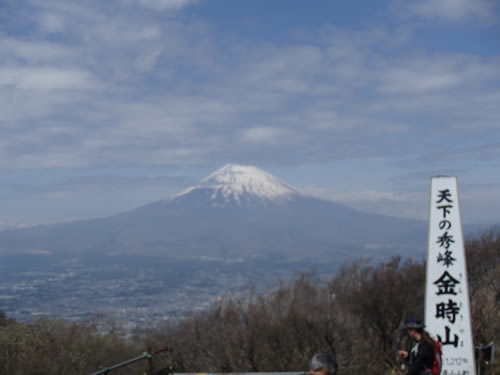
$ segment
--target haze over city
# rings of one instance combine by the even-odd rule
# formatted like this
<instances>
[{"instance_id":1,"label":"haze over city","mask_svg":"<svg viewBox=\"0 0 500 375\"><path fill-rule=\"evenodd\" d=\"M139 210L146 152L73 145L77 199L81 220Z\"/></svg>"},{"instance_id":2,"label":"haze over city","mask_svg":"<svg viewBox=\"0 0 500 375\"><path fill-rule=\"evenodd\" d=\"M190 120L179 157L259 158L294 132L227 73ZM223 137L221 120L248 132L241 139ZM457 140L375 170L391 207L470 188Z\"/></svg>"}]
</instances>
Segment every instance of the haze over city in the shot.
<instances>
[{"instance_id":1,"label":"haze over city","mask_svg":"<svg viewBox=\"0 0 500 375\"><path fill-rule=\"evenodd\" d=\"M309 3L293 0L264 1L194 0L119 0L113 1L3 0L0 9L0 229L101 217L123 212L179 193L227 163L257 166L305 192L370 212L427 220L430 176L439 175L458 176L464 223L500 223L500 50L499 3L494 1L405 0L336 2L321 0Z\"/></svg>"}]
</instances>

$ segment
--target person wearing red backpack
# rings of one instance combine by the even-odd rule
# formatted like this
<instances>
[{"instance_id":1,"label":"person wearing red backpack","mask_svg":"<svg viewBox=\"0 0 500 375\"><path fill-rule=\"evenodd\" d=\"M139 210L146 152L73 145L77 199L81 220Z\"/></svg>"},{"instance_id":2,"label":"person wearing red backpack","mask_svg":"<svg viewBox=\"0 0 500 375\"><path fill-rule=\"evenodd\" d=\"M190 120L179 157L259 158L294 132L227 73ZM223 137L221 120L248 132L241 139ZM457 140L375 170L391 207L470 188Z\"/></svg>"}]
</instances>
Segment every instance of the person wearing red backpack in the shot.
<instances>
[{"instance_id":1,"label":"person wearing red backpack","mask_svg":"<svg viewBox=\"0 0 500 375\"><path fill-rule=\"evenodd\" d=\"M433 374L434 363L436 342L432 338L427 331L424 330L424 325L418 319L410 319L406 321L404 328L407 330L408 335L415 341L410 352L403 350L398 350L398 355L402 358L409 360L409 367L407 375L416 375Z\"/></svg>"}]
</instances>

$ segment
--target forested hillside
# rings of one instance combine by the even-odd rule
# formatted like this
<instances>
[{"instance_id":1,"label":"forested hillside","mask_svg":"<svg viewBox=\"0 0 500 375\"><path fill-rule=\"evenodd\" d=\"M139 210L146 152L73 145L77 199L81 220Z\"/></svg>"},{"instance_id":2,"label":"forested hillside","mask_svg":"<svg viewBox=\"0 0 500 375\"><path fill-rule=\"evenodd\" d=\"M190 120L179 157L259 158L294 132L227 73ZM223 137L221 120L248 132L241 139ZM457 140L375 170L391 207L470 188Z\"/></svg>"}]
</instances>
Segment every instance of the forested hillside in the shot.
<instances>
[{"instance_id":1,"label":"forested hillside","mask_svg":"<svg viewBox=\"0 0 500 375\"><path fill-rule=\"evenodd\" d=\"M168 346L174 350L171 354L158 359L158 366L171 365L176 372L249 372L305 370L309 359L313 353L320 351L332 353L338 358L342 375L397 373L400 364L395 353L396 349L408 346L406 335L401 329L403 321L409 317L423 318L425 264L395 257L385 263L375 264L363 259L346 265L328 281L317 280L313 273L299 275L291 281L284 281L273 290L262 294L249 290L246 296L218 301L208 310L185 319L180 322L156 326L146 332L138 332L134 337L124 337L118 323L100 319L84 323L73 323L52 319L42 319L31 324L20 324L0 314L0 374L20 375L51 374L89 374L104 366L113 364L133 357L145 351L147 347L158 348ZM500 231L493 231L466 241L467 262L470 287L474 340L476 345L500 340ZM500 374L498 360L494 368L490 365L484 368L482 374ZM137 373L140 366L112 374ZM108 326L107 334L98 329L104 324Z\"/></svg>"}]
</instances>

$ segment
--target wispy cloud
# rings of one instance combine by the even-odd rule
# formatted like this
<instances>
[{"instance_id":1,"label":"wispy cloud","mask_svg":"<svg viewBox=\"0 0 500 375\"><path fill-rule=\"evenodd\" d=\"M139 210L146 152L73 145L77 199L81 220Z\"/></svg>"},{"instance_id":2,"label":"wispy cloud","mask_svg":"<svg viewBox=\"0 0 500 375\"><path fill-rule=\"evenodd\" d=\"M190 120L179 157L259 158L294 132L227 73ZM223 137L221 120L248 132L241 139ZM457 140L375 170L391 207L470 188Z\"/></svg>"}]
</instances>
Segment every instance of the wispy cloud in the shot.
<instances>
[{"instance_id":1,"label":"wispy cloud","mask_svg":"<svg viewBox=\"0 0 500 375\"><path fill-rule=\"evenodd\" d=\"M59 61L78 56L73 48L68 46L46 41L40 40L33 41L13 38L11 37L2 37L0 33L0 49L3 53L0 52L4 62L17 63L41 63L53 61Z\"/></svg>"},{"instance_id":2,"label":"wispy cloud","mask_svg":"<svg viewBox=\"0 0 500 375\"><path fill-rule=\"evenodd\" d=\"M41 197L45 195L64 194L76 194L80 191L102 192L108 190L117 191L121 190L138 189L146 190L151 189L165 189L166 186L173 187L180 189L190 184L199 182L184 176L167 176L145 177L132 177L105 175L103 176L94 176L74 177L57 182L40 184L12 184L4 186L5 192L13 192L27 194ZM168 196L163 197L168 199Z\"/></svg>"},{"instance_id":3,"label":"wispy cloud","mask_svg":"<svg viewBox=\"0 0 500 375\"><path fill-rule=\"evenodd\" d=\"M247 142L259 144L278 143L278 144L283 142L283 138L290 136L291 131L287 129L280 128L274 127L252 127L244 130L242 134L242 141Z\"/></svg>"},{"instance_id":4,"label":"wispy cloud","mask_svg":"<svg viewBox=\"0 0 500 375\"><path fill-rule=\"evenodd\" d=\"M40 14L39 19L40 28L44 31L48 33L55 33L62 32L65 27L65 23L64 18L62 15L52 12L48 12Z\"/></svg>"},{"instance_id":5,"label":"wispy cloud","mask_svg":"<svg viewBox=\"0 0 500 375\"><path fill-rule=\"evenodd\" d=\"M193 5L201 0L134 0L121 0L127 4L136 4L148 8L159 11L177 11L182 9L190 5Z\"/></svg>"},{"instance_id":6,"label":"wispy cloud","mask_svg":"<svg viewBox=\"0 0 500 375\"><path fill-rule=\"evenodd\" d=\"M0 129L0 167L148 165L168 165L226 161L230 158L254 163L334 160L346 158L387 157L410 153L416 159L432 154L435 144L430 134L464 137L479 148L482 142L474 134L493 129L500 115L496 105L500 92L499 57L483 58L464 53L433 53L411 49L412 35L381 27L358 31L327 26L292 32L286 44L250 40L233 35L225 35L196 19L178 20L175 12L197 3L192 1L152 1L115 3L113 13L110 4L92 0L77 3L55 0L33 1L24 8L16 10L19 24L31 27L22 35L0 35L0 119L4 125ZM460 155L454 147L440 143L440 152ZM138 10L137 7L174 12L167 17L153 12ZM61 31L56 38L46 36Z\"/></svg>"},{"instance_id":7,"label":"wispy cloud","mask_svg":"<svg viewBox=\"0 0 500 375\"><path fill-rule=\"evenodd\" d=\"M410 218L416 218L422 220L426 219L428 214L428 194L421 191L401 192L369 190L347 191L336 191L314 188L306 188L305 191L312 195L322 199L329 200L347 205L363 212L371 212L384 215L405 217Z\"/></svg>"},{"instance_id":8,"label":"wispy cloud","mask_svg":"<svg viewBox=\"0 0 500 375\"><path fill-rule=\"evenodd\" d=\"M431 19L441 18L456 21L461 21L474 19L487 22L494 22L498 21L495 12L498 8L498 3L494 0L477 0L473 1L467 0L418 0L408 2L411 14Z\"/></svg>"},{"instance_id":9,"label":"wispy cloud","mask_svg":"<svg viewBox=\"0 0 500 375\"><path fill-rule=\"evenodd\" d=\"M96 86L97 80L87 71L76 69L61 69L40 67L32 68L0 68L0 86L10 87L16 90L24 90L40 92L56 90L75 90L88 89Z\"/></svg>"}]
</instances>

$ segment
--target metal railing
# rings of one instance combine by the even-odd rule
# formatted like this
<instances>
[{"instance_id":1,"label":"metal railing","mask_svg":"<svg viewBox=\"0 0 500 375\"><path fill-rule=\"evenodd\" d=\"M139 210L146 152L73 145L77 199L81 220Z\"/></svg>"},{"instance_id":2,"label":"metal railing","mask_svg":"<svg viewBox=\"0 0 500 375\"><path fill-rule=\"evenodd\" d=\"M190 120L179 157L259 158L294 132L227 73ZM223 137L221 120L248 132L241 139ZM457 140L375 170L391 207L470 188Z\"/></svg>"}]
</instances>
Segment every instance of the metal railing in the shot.
<instances>
[{"instance_id":1,"label":"metal railing","mask_svg":"<svg viewBox=\"0 0 500 375\"><path fill-rule=\"evenodd\" d=\"M160 353L171 352L171 348L165 348L152 352L148 347L148 351L138 356L111 366L102 368L98 371L91 374L92 375L105 375L113 371L127 366L140 361L146 360L148 367L147 372L144 372L145 375L156 375L160 374L179 375L308 375L303 371L281 372L250 372L218 373L174 373L172 367L166 367L155 370L153 368L153 357Z\"/></svg>"},{"instance_id":2,"label":"metal railing","mask_svg":"<svg viewBox=\"0 0 500 375\"><path fill-rule=\"evenodd\" d=\"M145 352L141 355L136 357L114 365L107 367L105 367L98 371L91 374L92 375L105 375L111 372L111 371L119 369L140 361L147 360L148 370L144 373L148 375L153 375L167 372L168 374L170 369L169 367L162 368L155 371L153 368L153 357L158 354L172 351L168 348L163 348L153 352L148 348L148 352Z\"/></svg>"}]
</instances>

